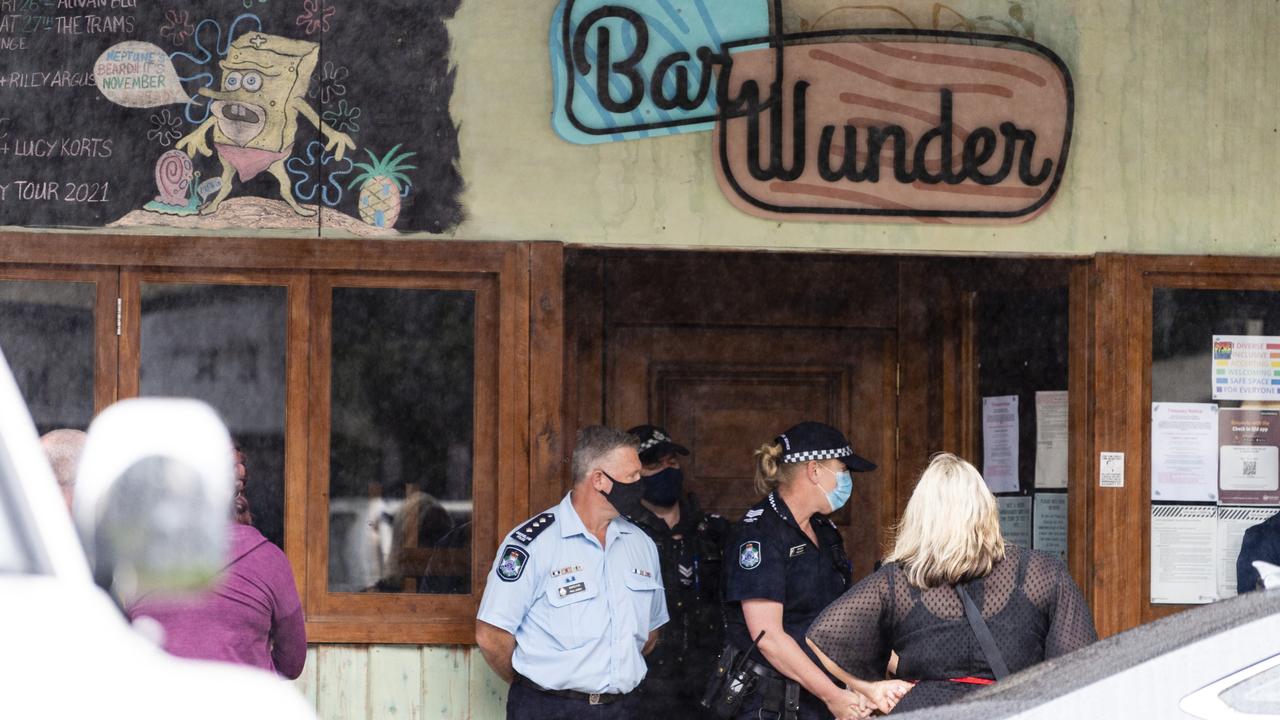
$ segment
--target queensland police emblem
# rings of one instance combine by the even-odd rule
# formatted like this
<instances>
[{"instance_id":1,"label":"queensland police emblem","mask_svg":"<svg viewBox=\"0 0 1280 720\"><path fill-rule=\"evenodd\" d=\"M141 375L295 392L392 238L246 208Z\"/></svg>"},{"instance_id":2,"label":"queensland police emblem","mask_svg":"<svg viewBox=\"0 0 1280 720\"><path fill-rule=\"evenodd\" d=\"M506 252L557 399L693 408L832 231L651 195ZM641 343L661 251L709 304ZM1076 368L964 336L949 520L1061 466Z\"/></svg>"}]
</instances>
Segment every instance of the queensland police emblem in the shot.
<instances>
[{"instance_id":1,"label":"queensland police emblem","mask_svg":"<svg viewBox=\"0 0 1280 720\"><path fill-rule=\"evenodd\" d=\"M500 579L507 582L513 582L521 576L529 557L526 551L512 545L506 545L496 571Z\"/></svg>"},{"instance_id":2,"label":"queensland police emblem","mask_svg":"<svg viewBox=\"0 0 1280 720\"><path fill-rule=\"evenodd\" d=\"M761 550L760 543L756 541L749 541L744 543L740 546L739 561L740 567L747 570L753 569L759 566L761 562Z\"/></svg>"}]
</instances>

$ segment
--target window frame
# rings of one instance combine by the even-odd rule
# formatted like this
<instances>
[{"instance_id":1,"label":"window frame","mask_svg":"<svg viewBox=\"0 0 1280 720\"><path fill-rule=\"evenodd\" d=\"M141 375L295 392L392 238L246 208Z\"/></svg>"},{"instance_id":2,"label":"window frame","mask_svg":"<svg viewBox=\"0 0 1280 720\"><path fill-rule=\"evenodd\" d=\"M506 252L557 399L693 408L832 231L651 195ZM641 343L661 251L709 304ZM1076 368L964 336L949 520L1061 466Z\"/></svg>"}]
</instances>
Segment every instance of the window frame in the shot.
<instances>
[{"instance_id":1,"label":"window frame","mask_svg":"<svg viewBox=\"0 0 1280 720\"><path fill-rule=\"evenodd\" d=\"M474 618L498 538L530 514L531 501L541 509L563 470L563 246L555 242L508 242L361 240L290 237L182 236L0 231L0 278L99 282L95 318L95 411L137 392L139 290L142 279L273 284L290 283L286 405L286 547L306 609L309 643L473 644ZM472 537L472 594L463 602L440 603L441 594L401 598L358 594L334 605L323 593L308 592L324 569L315 565L327 549L327 524L320 536L306 523L318 509L327 510L327 491L316 480L316 411L311 404L316 363L309 354L320 333L313 306L318 278L367 275L421 284L423 278L459 278L493 287L484 322L493 324L496 347L477 347L477 362L493 363L490 448L475 447L476 456L492 456L493 475L473 474L473 491L493 499L488 537ZM119 340L116 334L116 298L120 299L122 330ZM120 371L125 360L132 373ZM542 481L531 488L530 476ZM317 539L321 551L307 543Z\"/></svg>"}]
</instances>

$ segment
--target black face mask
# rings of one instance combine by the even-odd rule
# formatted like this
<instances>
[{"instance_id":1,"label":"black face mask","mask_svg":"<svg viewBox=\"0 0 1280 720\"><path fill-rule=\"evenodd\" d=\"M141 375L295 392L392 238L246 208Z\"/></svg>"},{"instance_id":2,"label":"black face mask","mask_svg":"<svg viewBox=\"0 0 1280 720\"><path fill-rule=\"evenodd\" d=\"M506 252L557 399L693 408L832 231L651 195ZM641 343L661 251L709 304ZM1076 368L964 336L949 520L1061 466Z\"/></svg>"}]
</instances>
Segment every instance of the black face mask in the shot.
<instances>
[{"instance_id":1,"label":"black face mask","mask_svg":"<svg viewBox=\"0 0 1280 720\"><path fill-rule=\"evenodd\" d=\"M683 474L681 469L677 467L668 467L659 472L641 479L644 485L643 499L659 507L669 507L675 505L680 499L682 492Z\"/></svg>"},{"instance_id":2,"label":"black face mask","mask_svg":"<svg viewBox=\"0 0 1280 720\"><path fill-rule=\"evenodd\" d=\"M636 516L638 510L642 508L641 501L644 490L642 482L637 482L626 484L619 482L606 472L601 470L604 475L614 483L610 493L602 493L620 514L628 518Z\"/></svg>"}]
</instances>

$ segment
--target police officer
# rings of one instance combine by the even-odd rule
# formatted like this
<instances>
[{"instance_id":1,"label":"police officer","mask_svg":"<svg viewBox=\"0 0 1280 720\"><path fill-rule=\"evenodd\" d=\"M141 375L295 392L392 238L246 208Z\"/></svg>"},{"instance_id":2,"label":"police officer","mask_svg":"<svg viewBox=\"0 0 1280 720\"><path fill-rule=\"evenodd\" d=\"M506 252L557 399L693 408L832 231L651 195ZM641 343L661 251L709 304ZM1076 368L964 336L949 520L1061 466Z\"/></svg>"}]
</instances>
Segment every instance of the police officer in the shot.
<instances>
[{"instance_id":1,"label":"police officer","mask_svg":"<svg viewBox=\"0 0 1280 720\"><path fill-rule=\"evenodd\" d=\"M637 693L633 692L646 674L645 655L656 641L658 628L668 621L656 546L642 531L619 514L639 507L642 490L636 438L612 428L593 426L579 431L572 459L573 489L557 506L517 527L502 543L483 594L476 625L477 642L487 662L499 676L512 683L507 704L508 720L541 720L603 718L622 720L643 717Z\"/></svg>"},{"instance_id":2,"label":"police officer","mask_svg":"<svg viewBox=\"0 0 1280 720\"><path fill-rule=\"evenodd\" d=\"M870 701L856 689L842 688L820 667L804 639L807 628L819 613L850 585L850 567L839 532L826 514L839 510L852 494L851 472L870 471L877 466L855 454L846 438L836 428L817 422L805 422L791 428L757 451L756 486L766 497L754 505L732 529L726 549L724 588L729 654L747 651L763 630L760 642L741 665L753 680L751 693L744 698L737 717L793 720L862 717L870 713Z\"/></svg>"},{"instance_id":3,"label":"police officer","mask_svg":"<svg viewBox=\"0 0 1280 720\"><path fill-rule=\"evenodd\" d=\"M642 463L643 511L630 517L657 544L670 621L662 628L657 646L647 658L649 670L641 689L647 715L672 720L706 717L699 704L724 641L724 617L720 587L723 545L730 524L721 516L703 511L692 494L683 494L683 473L678 456L690 454L688 449L674 441L663 428L653 425L641 425L628 431L640 440L639 456Z\"/></svg>"}]
</instances>

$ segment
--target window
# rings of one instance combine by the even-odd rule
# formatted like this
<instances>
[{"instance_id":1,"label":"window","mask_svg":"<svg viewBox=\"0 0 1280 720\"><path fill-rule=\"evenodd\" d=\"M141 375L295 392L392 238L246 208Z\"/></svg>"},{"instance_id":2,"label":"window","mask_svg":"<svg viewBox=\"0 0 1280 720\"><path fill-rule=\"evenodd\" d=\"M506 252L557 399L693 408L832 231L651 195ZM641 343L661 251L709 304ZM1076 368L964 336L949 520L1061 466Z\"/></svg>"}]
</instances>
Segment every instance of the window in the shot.
<instances>
[{"instance_id":1,"label":"window","mask_svg":"<svg viewBox=\"0 0 1280 720\"><path fill-rule=\"evenodd\" d=\"M7 260L27 265L0 265L0 347L13 346L42 430L61 425L85 426L95 412L119 397L175 395L202 398L218 411L248 458L250 502L257 528L287 551L307 613L309 638L318 642L451 643L471 641L474 617L499 534L529 516L529 474L556 474L561 463L559 448L560 338L558 244L329 241L298 239L167 238L84 235L64 245L56 238L9 246ZM541 423L537 435L527 430L535 417Z\"/></svg>"}]
</instances>

